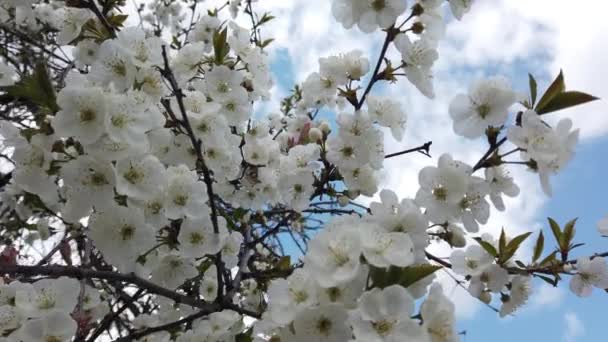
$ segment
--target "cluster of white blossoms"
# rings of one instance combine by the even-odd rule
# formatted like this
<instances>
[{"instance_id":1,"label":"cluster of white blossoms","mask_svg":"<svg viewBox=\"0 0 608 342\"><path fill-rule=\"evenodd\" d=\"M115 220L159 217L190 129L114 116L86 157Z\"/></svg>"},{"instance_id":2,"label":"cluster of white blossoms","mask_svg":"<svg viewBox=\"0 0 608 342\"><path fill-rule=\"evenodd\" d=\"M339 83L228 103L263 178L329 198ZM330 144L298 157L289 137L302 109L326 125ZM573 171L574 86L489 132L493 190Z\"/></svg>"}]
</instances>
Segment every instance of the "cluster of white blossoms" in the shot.
<instances>
[{"instance_id":1,"label":"cluster of white blossoms","mask_svg":"<svg viewBox=\"0 0 608 342\"><path fill-rule=\"evenodd\" d=\"M424 252L429 242L427 232L428 220L410 198L399 202L395 193L384 189L380 194L381 202L371 203L371 214L363 216L345 216L328 222L324 230L315 236L309 245L309 250L304 259L304 267L297 270L286 279L273 280L268 290L269 306L262 319L254 324L258 333L288 341L308 341L312 338L322 341L346 341L354 337L354 341L456 341L457 337L454 325L454 306L443 294L439 286L435 285L422 305L419 317L414 311L414 301L426 295L426 287L433 281L433 276L427 277L406 288L396 283L381 289L376 284L370 283L371 269L401 268L426 263Z\"/></svg>"},{"instance_id":2,"label":"cluster of white blossoms","mask_svg":"<svg viewBox=\"0 0 608 342\"><path fill-rule=\"evenodd\" d=\"M552 189L550 184L549 177L562 169L573 157L575 147L578 141L579 129L572 130L572 121L566 118L559 121L554 129L545 123L538 114L532 110L527 110L521 116L521 126L513 126L509 128L508 135L509 140L515 145L521 149L521 156L522 160L531 162L534 169L538 172L543 190L548 195L552 195Z\"/></svg>"},{"instance_id":3,"label":"cluster of white blossoms","mask_svg":"<svg viewBox=\"0 0 608 342\"><path fill-rule=\"evenodd\" d=\"M401 199L390 189L379 191L385 153L384 133L402 141L408 117L397 100L371 93L374 83L404 76L426 97L434 98L432 67L439 57L437 48L445 30L444 14L447 4L458 21L470 10L473 0L377 0L332 0L333 16L347 28L357 25L362 32L386 31L386 41L377 68L370 73L370 61L358 50L319 59L319 70L310 74L281 104L281 114L258 113L258 103L269 99L273 83L267 55L250 2L229 1L221 9L202 11L195 21L197 1L193 1L191 25L183 30L186 8L181 2L154 1L139 9L142 25L118 29L124 20L113 8L98 14L88 6L66 6L64 2L0 0L0 19L18 29L52 29L57 46L71 45L73 61L61 76L53 105L39 111L27 129L4 121L0 124L1 145L14 163L10 182L0 193L1 204L20 218L19 224L37 225L43 241L60 230L81 245L78 266L92 268L88 260L94 255L106 267L103 274L119 274L125 282L136 279L153 301L152 310L133 319L129 331L153 330L145 341L231 341L244 334L256 341L456 342L455 307L435 282L433 272L444 265L468 282L468 291L486 304L501 303L500 316L510 315L529 300L533 272L511 259L527 235L500 239L484 234L469 245L468 233L478 233L491 215L491 204L499 211L505 210L504 196L516 197L520 192L505 164L523 164L539 174L543 190L550 195L549 177L571 160L579 135L567 118L552 127L529 104L515 115L511 115L521 96L501 76L479 80L452 101L449 110L455 133L468 139L488 138L491 150L474 166L443 153L435 166L426 166L418 173L419 187L414 198ZM8 341L68 341L107 317L99 295L109 289L65 277L37 280L19 277L0 287L0 335ZM608 271L603 257L581 258L572 263L562 249L561 271L572 276L570 287L579 296L589 296L593 287L608 288ZM301 240L308 243L298 264L285 263L280 233L302 234L309 214L318 214L323 229ZM0 90L19 84L20 71L0 61ZM449 258L435 258L426 250L434 240L445 240L453 249ZM226 7L233 20L244 5L254 21L253 31L221 15ZM352 200L380 195L365 212ZM71 267L71 244L63 241L61 255ZM388 48L400 52L397 64L384 57ZM329 122L316 117L326 109L338 114ZM194 308L216 308L193 320ZM509 141L515 150L501 155L498 147ZM608 224L603 220L597 228L608 237ZM520 151L520 162L502 159ZM190 298L189 305L169 299ZM163 29L174 35L171 40L163 35ZM155 328L168 324L172 332Z\"/></svg>"},{"instance_id":4,"label":"cluster of white blossoms","mask_svg":"<svg viewBox=\"0 0 608 342\"><path fill-rule=\"evenodd\" d=\"M80 281L63 277L55 279L43 279L31 284L18 281L0 285L0 334L5 335L10 332L10 341L30 341L34 342L65 341L70 340L76 334L77 326L80 320L100 319L108 311L101 300L99 291L87 286L81 287ZM79 303L79 296L84 299Z\"/></svg>"}]
</instances>

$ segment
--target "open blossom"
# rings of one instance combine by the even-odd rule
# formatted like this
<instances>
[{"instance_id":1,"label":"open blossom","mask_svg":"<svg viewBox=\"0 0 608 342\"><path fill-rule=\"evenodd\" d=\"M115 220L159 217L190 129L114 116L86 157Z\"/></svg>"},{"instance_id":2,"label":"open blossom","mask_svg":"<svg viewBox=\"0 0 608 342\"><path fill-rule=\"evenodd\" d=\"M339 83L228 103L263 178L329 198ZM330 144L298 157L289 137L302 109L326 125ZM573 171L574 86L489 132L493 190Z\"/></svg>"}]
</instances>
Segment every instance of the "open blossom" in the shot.
<instances>
[{"instance_id":1,"label":"open blossom","mask_svg":"<svg viewBox=\"0 0 608 342\"><path fill-rule=\"evenodd\" d=\"M158 111L149 111L145 103L137 102L137 97L142 95L135 92L130 92L125 94L110 96L108 100L107 114L105 122L106 132L113 141L126 143L131 146L147 145L147 138L145 133L151 130L162 127L163 117Z\"/></svg>"},{"instance_id":2,"label":"open blossom","mask_svg":"<svg viewBox=\"0 0 608 342\"><path fill-rule=\"evenodd\" d=\"M322 287L330 287L353 280L359 270L362 247L360 239L355 230L344 227L337 227L333 229L327 228L319 233L309 244L309 251L305 258L307 267L309 267L311 274L319 283Z\"/></svg>"},{"instance_id":3,"label":"open blossom","mask_svg":"<svg viewBox=\"0 0 608 342\"><path fill-rule=\"evenodd\" d=\"M0 333L4 334L13 330L19 327L23 319L19 310L15 307L11 305L0 305Z\"/></svg>"},{"instance_id":4,"label":"open blossom","mask_svg":"<svg viewBox=\"0 0 608 342\"><path fill-rule=\"evenodd\" d=\"M383 97L368 96L366 101L370 118L376 121L381 125L390 128L393 136L396 140L400 141L402 140L406 122L407 122L407 117L401 109L399 103Z\"/></svg>"},{"instance_id":5,"label":"open blossom","mask_svg":"<svg viewBox=\"0 0 608 342\"><path fill-rule=\"evenodd\" d=\"M269 302L269 314L272 320L280 324L286 324L294 320L295 316L300 312L307 308L311 307L317 303L317 297L318 287L308 271L304 269L298 269L287 279L277 279L272 282L268 290Z\"/></svg>"},{"instance_id":6,"label":"open blossom","mask_svg":"<svg viewBox=\"0 0 608 342\"><path fill-rule=\"evenodd\" d=\"M510 293L507 297L503 299L503 303L499 313L501 317L511 314L526 303L532 292L531 277L527 276L515 276L511 283Z\"/></svg>"},{"instance_id":7,"label":"open blossom","mask_svg":"<svg viewBox=\"0 0 608 342\"><path fill-rule=\"evenodd\" d=\"M479 137L483 135L488 127L498 127L504 124L507 120L509 107L515 103L516 99L515 92L511 90L510 85L506 79L498 77L488 79L480 80L472 84L467 95L461 94L457 95L452 101L449 109L450 115L454 121L454 130L457 134L471 139Z\"/></svg>"},{"instance_id":8,"label":"open blossom","mask_svg":"<svg viewBox=\"0 0 608 342\"><path fill-rule=\"evenodd\" d=\"M93 208L102 209L114 200L114 187L115 183L114 170L112 166L109 162L99 161L88 156L82 156L68 162L63 167L61 171L66 189L67 201L62 213L65 218L70 221L76 221L88 215Z\"/></svg>"},{"instance_id":9,"label":"open blossom","mask_svg":"<svg viewBox=\"0 0 608 342\"><path fill-rule=\"evenodd\" d=\"M379 27L382 28L387 28L394 23L398 16L402 14L407 9L407 2L403 0L334 0L332 4L332 12L335 18L346 28L350 28L356 23L361 31L368 33L372 32Z\"/></svg>"},{"instance_id":10,"label":"open blossom","mask_svg":"<svg viewBox=\"0 0 608 342\"><path fill-rule=\"evenodd\" d=\"M490 198L496 209L503 211L506 209L502 197L503 194L509 197L515 197L519 195L520 191L519 187L514 183L513 179L505 168L501 166L486 168L485 171L485 180L488 182L490 190Z\"/></svg>"},{"instance_id":11,"label":"open blossom","mask_svg":"<svg viewBox=\"0 0 608 342\"><path fill-rule=\"evenodd\" d=\"M489 192L489 185L482 179L478 177L471 177L469 180L469 184L465 194L458 204L463 225L470 232L475 232L479 231L479 223L484 224L488 221L490 213L490 208L488 203L485 199Z\"/></svg>"},{"instance_id":12,"label":"open blossom","mask_svg":"<svg viewBox=\"0 0 608 342\"><path fill-rule=\"evenodd\" d=\"M576 267L577 273L570 279L570 288L573 293L580 297L586 297L590 296L594 287L602 289L608 288L608 270L605 259L602 257L596 257L592 259L584 257L582 257L577 260Z\"/></svg>"},{"instance_id":13,"label":"open blossom","mask_svg":"<svg viewBox=\"0 0 608 342\"><path fill-rule=\"evenodd\" d=\"M392 232L405 233L412 242L413 246L413 257L416 262L420 262L425 261L424 250L428 244L428 236L427 232L428 224L428 219L422 214L421 210L412 199L403 199L400 203L396 194L392 190L385 189L380 192L381 202L371 202L370 208L373 215L371 220L383 227L385 231Z\"/></svg>"},{"instance_id":14,"label":"open blossom","mask_svg":"<svg viewBox=\"0 0 608 342\"><path fill-rule=\"evenodd\" d=\"M184 258L179 253L168 253L160 258L160 259L152 269L151 276L153 281L166 287L171 288L175 288L186 281L188 279L195 277L198 273L192 259Z\"/></svg>"},{"instance_id":15,"label":"open blossom","mask_svg":"<svg viewBox=\"0 0 608 342\"><path fill-rule=\"evenodd\" d=\"M87 9L67 7L67 8L62 9L62 13L57 17L63 18L58 24L60 31L57 36L57 43L60 45L66 45L78 37L84 24L90 19L94 17L93 13Z\"/></svg>"},{"instance_id":16,"label":"open blossom","mask_svg":"<svg viewBox=\"0 0 608 342\"><path fill-rule=\"evenodd\" d=\"M459 203L464 197L468 190L471 167L459 161L454 161L450 155L444 154L439 159L437 167L428 166L422 169L419 174L419 178L420 188L416 195L416 202L421 206L427 208L429 216L433 222L442 223L459 217Z\"/></svg>"},{"instance_id":17,"label":"open blossom","mask_svg":"<svg viewBox=\"0 0 608 342\"><path fill-rule=\"evenodd\" d=\"M490 255L479 245L475 244L476 245L470 245L464 250L454 250L450 257L450 262L452 265L455 273L466 276L468 275L473 276L480 274L485 268L487 266L492 263L494 258Z\"/></svg>"},{"instance_id":18,"label":"open blossom","mask_svg":"<svg viewBox=\"0 0 608 342\"><path fill-rule=\"evenodd\" d=\"M199 219L187 219L183 221L178 238L180 242L180 253L186 257L195 258L218 253L221 250L228 235L228 231L226 227L226 220L222 217L217 217L219 233L214 233L214 228L208 212Z\"/></svg>"},{"instance_id":19,"label":"open blossom","mask_svg":"<svg viewBox=\"0 0 608 342\"><path fill-rule=\"evenodd\" d=\"M351 329L346 325L347 312L342 306L334 304L327 305L305 310L298 314L293 324L295 333L294 339L290 341L301 342L309 341L330 342L347 341L351 336Z\"/></svg>"},{"instance_id":20,"label":"open blossom","mask_svg":"<svg viewBox=\"0 0 608 342\"><path fill-rule=\"evenodd\" d=\"M483 268L481 272L471 278L468 290L473 296L480 297L485 290L495 293L499 293L504 287L508 283L509 275L507 270L496 264L491 264Z\"/></svg>"},{"instance_id":21,"label":"open blossom","mask_svg":"<svg viewBox=\"0 0 608 342\"><path fill-rule=\"evenodd\" d=\"M133 51L128 47L123 46L116 40L107 40L100 45L96 62L92 65L90 77L94 81L104 85L112 84L117 91L122 91L132 87L134 83L136 72L136 68L134 64L134 60Z\"/></svg>"},{"instance_id":22,"label":"open blossom","mask_svg":"<svg viewBox=\"0 0 608 342\"><path fill-rule=\"evenodd\" d=\"M357 228L360 232L363 251L363 255L370 264L377 267L388 267L392 265L400 267L406 267L413 263L414 259L414 245L408 234L400 232L387 232L380 226L369 224L360 224Z\"/></svg>"},{"instance_id":23,"label":"open blossom","mask_svg":"<svg viewBox=\"0 0 608 342\"><path fill-rule=\"evenodd\" d=\"M401 54L403 62L405 63L404 70L409 81L424 95L429 98L434 98L433 77L431 69L434 63L438 58L438 54L434 45L431 41L424 39L420 39L412 42L406 34L400 34L395 38L394 45Z\"/></svg>"},{"instance_id":24,"label":"open blossom","mask_svg":"<svg viewBox=\"0 0 608 342\"><path fill-rule=\"evenodd\" d=\"M105 130L104 125L106 113L106 100L105 95L101 88L91 87L66 87L58 94L57 103L61 109L56 115L52 122L53 127L59 136L75 138L84 144L89 144L101 137Z\"/></svg>"},{"instance_id":25,"label":"open blossom","mask_svg":"<svg viewBox=\"0 0 608 342\"><path fill-rule=\"evenodd\" d=\"M44 317L29 320L16 332L16 336L22 341L40 342L59 341L68 341L76 334L77 324L68 313L56 311Z\"/></svg>"},{"instance_id":26,"label":"open blossom","mask_svg":"<svg viewBox=\"0 0 608 342\"><path fill-rule=\"evenodd\" d=\"M518 147L522 149L521 156L523 160L534 160L540 179L542 188L545 193L550 196L552 192L551 186L549 180L550 176L563 168L573 157L575 147L578 141L579 133L578 129L572 130L572 122L569 118L560 120L555 128L553 128L546 124L537 113L531 110L526 110L521 117L521 126L516 126L510 127L507 133L508 139Z\"/></svg>"},{"instance_id":27,"label":"open blossom","mask_svg":"<svg viewBox=\"0 0 608 342\"><path fill-rule=\"evenodd\" d=\"M164 207L166 216L171 219L177 219L183 217L199 217L204 216L207 212L206 208L204 203L208 200L205 184L197 179L196 173L190 170L183 164L177 167L173 166L168 168L166 173L167 183Z\"/></svg>"},{"instance_id":28,"label":"open blossom","mask_svg":"<svg viewBox=\"0 0 608 342\"><path fill-rule=\"evenodd\" d=\"M207 52L211 50L211 45L213 37L214 31L220 27L221 21L215 16L203 15L197 22L192 33L191 39L194 41L202 42L206 44L207 48L206 49Z\"/></svg>"},{"instance_id":29,"label":"open blossom","mask_svg":"<svg viewBox=\"0 0 608 342\"><path fill-rule=\"evenodd\" d=\"M166 171L164 167L157 158L152 155L144 155L142 156L135 156L124 159L117 162L115 171L117 184L116 187L117 192L137 199L145 199L155 193L160 188L164 187Z\"/></svg>"},{"instance_id":30,"label":"open blossom","mask_svg":"<svg viewBox=\"0 0 608 342\"><path fill-rule=\"evenodd\" d=\"M146 223L142 212L138 209L119 206L114 207L103 212L96 212L91 216L89 224L89 237L93 240L93 244L101 251L105 259L116 266L119 270L132 273L135 269L137 257L154 245L154 229Z\"/></svg>"},{"instance_id":31,"label":"open blossom","mask_svg":"<svg viewBox=\"0 0 608 342\"><path fill-rule=\"evenodd\" d=\"M361 341L377 342L388 341L392 342L413 340L416 341L422 341L425 334L417 322L410 318L413 314L414 308L414 300L409 294L406 289L398 285L392 285L381 290L376 288L366 292L360 297L357 310L351 312L350 319L355 337Z\"/></svg>"},{"instance_id":32,"label":"open blossom","mask_svg":"<svg viewBox=\"0 0 608 342\"><path fill-rule=\"evenodd\" d=\"M43 317L51 314L55 312L70 313L76 305L79 291L81 286L77 280L64 277L56 279L43 279L31 284L23 284L17 290L15 296L15 305L28 317Z\"/></svg>"},{"instance_id":33,"label":"open blossom","mask_svg":"<svg viewBox=\"0 0 608 342\"><path fill-rule=\"evenodd\" d=\"M455 329L455 308L453 303L443 294L443 290L439 284L436 283L431 286L428 296L422 305L420 311L423 321L422 327L428 333L431 342L456 342L460 340Z\"/></svg>"}]
</instances>

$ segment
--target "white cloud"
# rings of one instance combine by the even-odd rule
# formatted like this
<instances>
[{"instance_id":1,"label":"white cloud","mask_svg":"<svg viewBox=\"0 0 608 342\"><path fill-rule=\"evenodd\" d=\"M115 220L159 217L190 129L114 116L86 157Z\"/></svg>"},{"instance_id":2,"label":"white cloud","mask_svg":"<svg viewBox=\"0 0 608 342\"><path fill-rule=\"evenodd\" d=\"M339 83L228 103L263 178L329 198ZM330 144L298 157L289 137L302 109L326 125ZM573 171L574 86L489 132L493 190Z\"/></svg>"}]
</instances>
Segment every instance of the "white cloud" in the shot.
<instances>
[{"instance_id":1,"label":"white cloud","mask_svg":"<svg viewBox=\"0 0 608 342\"><path fill-rule=\"evenodd\" d=\"M530 303L529 308L533 310L552 308L558 307L562 302L566 294L566 292L563 288L559 287L554 287L548 284L544 283L542 285L538 286L534 289L534 294Z\"/></svg>"},{"instance_id":2,"label":"white cloud","mask_svg":"<svg viewBox=\"0 0 608 342\"><path fill-rule=\"evenodd\" d=\"M583 323L574 312L567 312L564 316L564 324L565 324L563 336L563 342L574 342L580 337L584 335L585 329Z\"/></svg>"}]
</instances>

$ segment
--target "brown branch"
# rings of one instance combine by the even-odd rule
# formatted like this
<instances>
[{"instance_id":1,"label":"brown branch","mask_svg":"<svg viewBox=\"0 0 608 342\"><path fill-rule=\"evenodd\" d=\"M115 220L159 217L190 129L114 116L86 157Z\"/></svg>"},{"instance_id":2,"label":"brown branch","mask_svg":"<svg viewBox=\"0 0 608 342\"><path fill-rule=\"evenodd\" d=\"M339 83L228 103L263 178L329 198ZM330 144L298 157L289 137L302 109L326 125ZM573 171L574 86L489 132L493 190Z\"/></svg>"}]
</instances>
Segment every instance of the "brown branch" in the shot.
<instances>
[{"instance_id":1,"label":"brown branch","mask_svg":"<svg viewBox=\"0 0 608 342\"><path fill-rule=\"evenodd\" d=\"M98 326L87 340L89 342L94 342L96 338L100 336L103 332L111 326L111 325L120 315L123 312L140 297L143 293L145 289L139 289L134 295L117 310L113 312L108 313L102 320Z\"/></svg>"},{"instance_id":2,"label":"brown branch","mask_svg":"<svg viewBox=\"0 0 608 342\"><path fill-rule=\"evenodd\" d=\"M162 75L169 83L176 98L182 119L179 123L185 129L197 156L197 169L203 174L204 182L206 185L206 189L209 200L209 204L211 211L211 219L214 233L219 234L218 216L213 188L213 181L211 173L204 160L202 150L202 141L196 137L189 120L184 102L185 95L176 80L172 70L169 65L169 61L165 44L162 47L162 55L164 63L164 68L160 70ZM223 296L223 279L224 269L220 251L216 255L215 262L217 270L218 286L218 295L216 300L221 301Z\"/></svg>"},{"instance_id":3,"label":"brown branch","mask_svg":"<svg viewBox=\"0 0 608 342\"><path fill-rule=\"evenodd\" d=\"M394 153L386 155L385 156L384 158L387 159L406 154L410 153L417 152L421 153L428 157L431 157L430 152L430 148L432 144L432 141L430 141L418 147L417 147L399 152Z\"/></svg>"},{"instance_id":4,"label":"brown branch","mask_svg":"<svg viewBox=\"0 0 608 342\"><path fill-rule=\"evenodd\" d=\"M139 277L134 274L124 274L112 271L102 271L90 269L85 269L73 266L59 266L55 265L39 266L27 266L23 265L9 266L4 266L0 265L0 274L27 276L42 276L59 277L63 276L78 279L100 279L123 282L135 285L146 290L149 294L154 294L168 298L173 300L177 303L185 304L202 309L217 309L220 307L215 303L211 303L192 297L184 295L161 286Z\"/></svg>"},{"instance_id":5,"label":"brown branch","mask_svg":"<svg viewBox=\"0 0 608 342\"><path fill-rule=\"evenodd\" d=\"M478 162L477 162L473 168L473 173L481 168L483 168L488 158L495 152L499 149L501 145L502 145L507 141L507 137L504 137L496 143L491 146Z\"/></svg>"},{"instance_id":6,"label":"brown branch","mask_svg":"<svg viewBox=\"0 0 608 342\"><path fill-rule=\"evenodd\" d=\"M358 103L354 106L356 110L360 110L362 107L368 95L375 84L379 80L383 79L382 74L380 74L380 70L383 61L385 57L391 42L392 42L400 31L393 26L386 29L386 36L376 65L371 78Z\"/></svg>"}]
</instances>

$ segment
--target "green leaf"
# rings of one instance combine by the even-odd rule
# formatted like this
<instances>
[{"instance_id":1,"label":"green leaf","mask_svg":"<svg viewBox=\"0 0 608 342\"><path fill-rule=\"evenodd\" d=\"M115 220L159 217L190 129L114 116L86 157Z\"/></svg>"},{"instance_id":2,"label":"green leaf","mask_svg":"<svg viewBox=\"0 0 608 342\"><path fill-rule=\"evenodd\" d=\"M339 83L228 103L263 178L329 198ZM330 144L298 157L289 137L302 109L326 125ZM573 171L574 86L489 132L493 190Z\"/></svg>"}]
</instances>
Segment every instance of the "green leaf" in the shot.
<instances>
[{"instance_id":1,"label":"green leaf","mask_svg":"<svg viewBox=\"0 0 608 342\"><path fill-rule=\"evenodd\" d=\"M567 223L564 227L564 230L562 236L561 246L563 250L565 250L569 249L569 247L574 237L575 233L575 226L577 219L578 218L575 218Z\"/></svg>"},{"instance_id":2,"label":"green leaf","mask_svg":"<svg viewBox=\"0 0 608 342\"><path fill-rule=\"evenodd\" d=\"M502 259L503 260L500 261L505 262L512 258L513 256L517 251L519 247L532 233L528 232L515 237L510 241L509 242L506 247L503 255L501 255Z\"/></svg>"},{"instance_id":3,"label":"green leaf","mask_svg":"<svg viewBox=\"0 0 608 342\"><path fill-rule=\"evenodd\" d=\"M270 43L274 41L274 39L272 38L264 40L260 44L259 42L259 47L263 48L267 47Z\"/></svg>"},{"instance_id":4,"label":"green leaf","mask_svg":"<svg viewBox=\"0 0 608 342\"><path fill-rule=\"evenodd\" d=\"M438 270L442 268L442 266L427 264L417 264L419 265L414 265L403 268L395 267L391 267L387 269L372 267L370 271L370 275L374 287L384 288L393 285L398 284L406 288L419 281L431 275Z\"/></svg>"},{"instance_id":5,"label":"green leaf","mask_svg":"<svg viewBox=\"0 0 608 342\"><path fill-rule=\"evenodd\" d=\"M499 250L498 248L499 255L504 253L506 249L506 235L504 229L503 227L499 238Z\"/></svg>"},{"instance_id":6,"label":"green leaf","mask_svg":"<svg viewBox=\"0 0 608 342\"><path fill-rule=\"evenodd\" d=\"M554 251L542 260L539 265L542 266L547 266L557 261L556 257L557 251Z\"/></svg>"},{"instance_id":7,"label":"green leaf","mask_svg":"<svg viewBox=\"0 0 608 342\"><path fill-rule=\"evenodd\" d=\"M562 238L561 237L562 233L558 223L556 221L549 217L548 219L550 226L551 229L558 245L561 245L560 242Z\"/></svg>"},{"instance_id":8,"label":"green leaf","mask_svg":"<svg viewBox=\"0 0 608 342\"><path fill-rule=\"evenodd\" d=\"M540 258L544 249L544 236L542 231L541 231L538 237L535 245L533 257L532 261L535 262Z\"/></svg>"},{"instance_id":9,"label":"green leaf","mask_svg":"<svg viewBox=\"0 0 608 342\"><path fill-rule=\"evenodd\" d=\"M259 21L257 25L258 27L266 23L271 21L271 20L275 19L275 16L274 16L269 13L265 13L261 19Z\"/></svg>"},{"instance_id":10,"label":"green leaf","mask_svg":"<svg viewBox=\"0 0 608 342\"><path fill-rule=\"evenodd\" d=\"M537 98L537 83L535 79L532 74L529 74L529 81L531 100L531 108L532 106L533 108Z\"/></svg>"},{"instance_id":11,"label":"green leaf","mask_svg":"<svg viewBox=\"0 0 608 342\"><path fill-rule=\"evenodd\" d=\"M282 257L281 257L276 265L276 269L281 270L288 270L291 266L291 261L290 256L284 256Z\"/></svg>"},{"instance_id":12,"label":"green leaf","mask_svg":"<svg viewBox=\"0 0 608 342\"><path fill-rule=\"evenodd\" d=\"M553 279L549 277L542 275L540 275L536 274L535 276L541 279L551 285L555 287L556 285L557 287L557 283L556 279Z\"/></svg>"},{"instance_id":13,"label":"green leaf","mask_svg":"<svg viewBox=\"0 0 608 342\"><path fill-rule=\"evenodd\" d=\"M600 99L596 97L582 92L574 91L566 91L568 92L563 92L556 95L547 103L542 107L537 109L537 113L540 115L561 110L597 100Z\"/></svg>"},{"instance_id":14,"label":"green leaf","mask_svg":"<svg viewBox=\"0 0 608 342\"><path fill-rule=\"evenodd\" d=\"M227 42L227 27L220 31L216 30L213 37L213 44L215 56L215 64L219 65L223 64L225 57L228 55L230 48Z\"/></svg>"},{"instance_id":15,"label":"green leaf","mask_svg":"<svg viewBox=\"0 0 608 342\"><path fill-rule=\"evenodd\" d=\"M549 87L541 98L536 107L536 112L538 113L556 96L560 93L565 92L565 83L563 73L560 69L560 73Z\"/></svg>"},{"instance_id":16,"label":"green leaf","mask_svg":"<svg viewBox=\"0 0 608 342\"><path fill-rule=\"evenodd\" d=\"M494 246L488 242L483 240L479 237L477 237L473 239L483 247L491 256L496 257L498 256L498 254Z\"/></svg>"},{"instance_id":17,"label":"green leaf","mask_svg":"<svg viewBox=\"0 0 608 342\"><path fill-rule=\"evenodd\" d=\"M43 62L36 63L36 65L32 74L26 76L18 83L13 86L7 88L8 95L29 101L52 112L56 112L60 109L56 103L56 97L53 85L49 76L46 66Z\"/></svg>"},{"instance_id":18,"label":"green leaf","mask_svg":"<svg viewBox=\"0 0 608 342\"><path fill-rule=\"evenodd\" d=\"M517 236L510 241L509 242L506 246L507 250L515 249L515 250L519 248L519 247L532 233L533 232L528 232Z\"/></svg>"},{"instance_id":19,"label":"green leaf","mask_svg":"<svg viewBox=\"0 0 608 342\"><path fill-rule=\"evenodd\" d=\"M114 15L111 15L111 16L107 18L108 23L112 25L114 27L122 27L125 21L128 17L128 15L124 14L118 14Z\"/></svg>"},{"instance_id":20,"label":"green leaf","mask_svg":"<svg viewBox=\"0 0 608 342\"><path fill-rule=\"evenodd\" d=\"M405 268L400 271L399 284L406 288L422 279L423 279L431 275L438 270L442 268L442 266L433 265L429 264L421 264L409 266Z\"/></svg>"}]
</instances>

